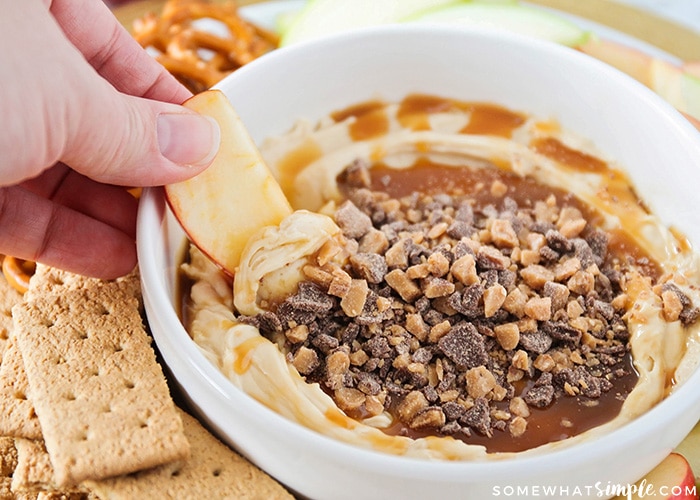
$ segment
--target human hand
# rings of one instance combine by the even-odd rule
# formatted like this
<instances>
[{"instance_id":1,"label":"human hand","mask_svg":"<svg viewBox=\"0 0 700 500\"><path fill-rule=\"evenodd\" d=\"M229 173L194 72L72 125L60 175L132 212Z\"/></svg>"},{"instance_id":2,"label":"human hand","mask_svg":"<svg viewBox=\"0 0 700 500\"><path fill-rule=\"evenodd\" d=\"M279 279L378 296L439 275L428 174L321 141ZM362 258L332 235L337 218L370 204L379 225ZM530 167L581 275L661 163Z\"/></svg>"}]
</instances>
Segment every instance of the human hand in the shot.
<instances>
[{"instance_id":1,"label":"human hand","mask_svg":"<svg viewBox=\"0 0 700 500\"><path fill-rule=\"evenodd\" d=\"M0 252L27 260L33 260L78 273L108 279L128 273L136 264L135 229L137 202L125 189L131 186L155 186L179 181L197 174L210 163L218 148L219 130L215 122L179 106L191 94L147 54L121 26L101 0L0 0L3 14L0 18L0 81L0 115L3 125L0 135Z\"/></svg>"}]
</instances>

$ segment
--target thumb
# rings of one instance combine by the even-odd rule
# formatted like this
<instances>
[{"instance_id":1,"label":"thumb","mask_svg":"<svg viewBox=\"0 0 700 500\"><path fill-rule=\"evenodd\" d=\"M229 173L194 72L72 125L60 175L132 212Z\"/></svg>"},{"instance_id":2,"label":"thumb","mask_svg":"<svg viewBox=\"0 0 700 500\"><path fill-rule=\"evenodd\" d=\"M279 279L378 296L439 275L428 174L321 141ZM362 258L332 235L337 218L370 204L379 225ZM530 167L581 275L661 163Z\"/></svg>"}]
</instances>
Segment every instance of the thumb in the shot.
<instances>
[{"instance_id":1,"label":"thumb","mask_svg":"<svg viewBox=\"0 0 700 500\"><path fill-rule=\"evenodd\" d=\"M77 94L76 104L80 116L72 122L61 160L72 168L93 179L104 183L139 186L162 185L180 181L194 176L209 165L218 151L220 140L219 126L214 119L196 113L182 106L121 94L96 74L94 80L87 83L88 88Z\"/></svg>"}]
</instances>

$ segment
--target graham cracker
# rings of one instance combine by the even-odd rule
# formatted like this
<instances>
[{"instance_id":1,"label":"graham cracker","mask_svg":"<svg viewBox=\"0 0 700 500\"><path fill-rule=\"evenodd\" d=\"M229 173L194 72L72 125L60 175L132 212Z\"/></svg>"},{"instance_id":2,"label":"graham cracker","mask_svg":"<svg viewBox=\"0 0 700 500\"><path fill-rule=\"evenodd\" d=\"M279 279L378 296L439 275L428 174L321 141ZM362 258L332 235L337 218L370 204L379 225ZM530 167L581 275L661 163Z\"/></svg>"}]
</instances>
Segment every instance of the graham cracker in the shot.
<instances>
[{"instance_id":1,"label":"graham cracker","mask_svg":"<svg viewBox=\"0 0 700 500\"><path fill-rule=\"evenodd\" d=\"M97 287L118 288L139 300L139 309L141 309L141 298L140 275L137 267L125 276L109 281L102 280L73 273L42 264L37 263L35 272L30 281L30 285L27 291L27 300L31 300L35 296L60 294L70 290L80 290Z\"/></svg>"},{"instance_id":2,"label":"graham cracker","mask_svg":"<svg viewBox=\"0 0 700 500\"><path fill-rule=\"evenodd\" d=\"M17 465L18 459L17 451L14 442L14 438L10 437L0 437L0 477L11 477Z\"/></svg>"},{"instance_id":3,"label":"graham cracker","mask_svg":"<svg viewBox=\"0 0 700 500\"><path fill-rule=\"evenodd\" d=\"M32 277L26 301L13 308L15 334L24 362L32 399L59 487L73 485L89 478L103 478L129 473L186 458L189 454L189 446L161 369L144 328L139 312L139 304L129 281L82 283L79 287L67 286L64 279L59 285L61 291L40 288L46 283L41 273Z\"/></svg>"},{"instance_id":4,"label":"graham cracker","mask_svg":"<svg viewBox=\"0 0 700 500\"><path fill-rule=\"evenodd\" d=\"M7 328L10 337L5 348L6 353L0 356L0 415L4 415L0 422L0 435L19 437L36 440L44 438L32 403L28 397L28 381L19 349L11 337L12 323L11 307L23 300L23 296L5 282L5 286L9 287L8 294L2 287L3 277L0 282L0 313L4 313L3 305L9 308L6 315L10 323ZM83 289L89 287L102 286L106 283L100 280L72 273L38 263L31 281L32 285L27 293L27 299L40 294L58 294L68 290ZM131 273L114 281L113 286L123 289L127 293L141 299L139 275L137 269ZM0 316L0 338L3 332L2 326L3 318Z\"/></svg>"},{"instance_id":5,"label":"graham cracker","mask_svg":"<svg viewBox=\"0 0 700 500\"><path fill-rule=\"evenodd\" d=\"M13 492L27 491L41 489L52 489L53 479L53 469L48 455L41 440L31 440L22 438L18 438L14 440L17 451L17 464L12 477L12 488Z\"/></svg>"},{"instance_id":6,"label":"graham cracker","mask_svg":"<svg viewBox=\"0 0 700 500\"><path fill-rule=\"evenodd\" d=\"M12 476L11 489L16 498L21 498L67 500L83 500L88 498L89 493L80 487L65 489L56 489L53 480L54 472L42 440L30 440L19 438L14 440L17 451L17 466Z\"/></svg>"},{"instance_id":7,"label":"graham cracker","mask_svg":"<svg viewBox=\"0 0 700 500\"><path fill-rule=\"evenodd\" d=\"M0 365L0 416L0 435L36 439L42 438L41 428L32 403L28 398L29 386L21 354L15 338L11 336Z\"/></svg>"},{"instance_id":8,"label":"graham cracker","mask_svg":"<svg viewBox=\"0 0 700 500\"><path fill-rule=\"evenodd\" d=\"M17 451L14 444L14 438L8 437L0 437L0 500L14 500L14 495L11 490L12 475L17 465Z\"/></svg>"},{"instance_id":9,"label":"graham cracker","mask_svg":"<svg viewBox=\"0 0 700 500\"><path fill-rule=\"evenodd\" d=\"M22 301L22 295L8 283L1 271L0 273L0 359L1 359L8 343L13 324L12 313L11 311L14 306ZM3 260L0 255L0 262Z\"/></svg>"},{"instance_id":10,"label":"graham cracker","mask_svg":"<svg viewBox=\"0 0 700 500\"><path fill-rule=\"evenodd\" d=\"M195 418L180 410L186 436L191 444L191 457L186 461L165 465L149 470L130 475L99 481L86 481L84 484L94 497L104 500L115 500L141 498L157 498L180 499L198 498L209 499L264 500L293 499L293 496L271 477L221 442L199 423Z\"/></svg>"},{"instance_id":11,"label":"graham cracker","mask_svg":"<svg viewBox=\"0 0 700 500\"><path fill-rule=\"evenodd\" d=\"M33 490L23 490L18 492L14 492L12 497L9 497L13 500L93 500L89 493L79 492L68 492L70 493L55 491Z\"/></svg>"}]
</instances>

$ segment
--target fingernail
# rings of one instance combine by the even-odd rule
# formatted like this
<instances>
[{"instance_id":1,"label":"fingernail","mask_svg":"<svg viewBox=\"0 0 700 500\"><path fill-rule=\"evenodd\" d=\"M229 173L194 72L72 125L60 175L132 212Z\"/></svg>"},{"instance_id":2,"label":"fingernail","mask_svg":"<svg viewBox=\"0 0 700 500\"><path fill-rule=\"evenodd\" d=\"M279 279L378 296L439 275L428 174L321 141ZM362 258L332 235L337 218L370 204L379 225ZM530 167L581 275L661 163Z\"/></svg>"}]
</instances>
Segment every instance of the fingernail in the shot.
<instances>
[{"instance_id":1,"label":"fingernail","mask_svg":"<svg viewBox=\"0 0 700 500\"><path fill-rule=\"evenodd\" d=\"M209 164L213 159L219 149L220 137L220 130L217 122L209 117L196 114L169 114L165 113L158 116L157 121L157 135L160 152L164 157L177 164L188 166L200 166Z\"/></svg>"}]
</instances>

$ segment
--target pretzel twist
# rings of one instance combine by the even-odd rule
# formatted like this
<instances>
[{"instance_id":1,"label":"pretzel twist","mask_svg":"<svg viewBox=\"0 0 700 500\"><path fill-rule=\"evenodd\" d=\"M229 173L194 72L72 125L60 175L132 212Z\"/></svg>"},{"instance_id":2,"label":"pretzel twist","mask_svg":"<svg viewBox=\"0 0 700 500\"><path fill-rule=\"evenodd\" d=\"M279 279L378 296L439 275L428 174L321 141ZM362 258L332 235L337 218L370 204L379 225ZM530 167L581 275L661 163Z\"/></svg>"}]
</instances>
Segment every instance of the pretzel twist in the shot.
<instances>
[{"instance_id":1,"label":"pretzel twist","mask_svg":"<svg viewBox=\"0 0 700 500\"><path fill-rule=\"evenodd\" d=\"M22 294L26 292L29 286L29 281L35 270L35 263L30 261L26 261L10 256L4 256L2 259L2 273L10 285Z\"/></svg>"},{"instance_id":2,"label":"pretzel twist","mask_svg":"<svg viewBox=\"0 0 700 500\"><path fill-rule=\"evenodd\" d=\"M165 5L160 15L149 13L134 23L132 36L144 47L156 52L155 57L165 68L193 92L197 93L209 88L234 70L277 47L278 41L276 35L241 18L234 2L212 3L206 0L169 0ZM223 31L227 32L226 36L203 29L195 22L201 19L207 19L219 23Z\"/></svg>"}]
</instances>

